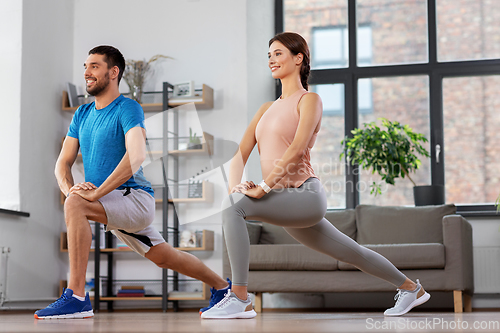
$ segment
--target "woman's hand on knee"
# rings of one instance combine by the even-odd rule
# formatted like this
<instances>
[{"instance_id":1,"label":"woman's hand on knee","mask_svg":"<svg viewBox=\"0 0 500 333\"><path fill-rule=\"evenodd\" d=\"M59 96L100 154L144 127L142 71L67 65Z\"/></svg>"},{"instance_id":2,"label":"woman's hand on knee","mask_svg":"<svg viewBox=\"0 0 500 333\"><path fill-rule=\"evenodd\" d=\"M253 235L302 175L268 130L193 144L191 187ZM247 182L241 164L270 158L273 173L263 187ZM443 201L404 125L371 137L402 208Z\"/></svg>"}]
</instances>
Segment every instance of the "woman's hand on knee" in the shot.
<instances>
[{"instance_id":1,"label":"woman's hand on knee","mask_svg":"<svg viewBox=\"0 0 500 333\"><path fill-rule=\"evenodd\" d=\"M243 193L248 190L254 188L258 186L251 181L247 181L239 184L232 188L230 194L236 192Z\"/></svg>"}]
</instances>

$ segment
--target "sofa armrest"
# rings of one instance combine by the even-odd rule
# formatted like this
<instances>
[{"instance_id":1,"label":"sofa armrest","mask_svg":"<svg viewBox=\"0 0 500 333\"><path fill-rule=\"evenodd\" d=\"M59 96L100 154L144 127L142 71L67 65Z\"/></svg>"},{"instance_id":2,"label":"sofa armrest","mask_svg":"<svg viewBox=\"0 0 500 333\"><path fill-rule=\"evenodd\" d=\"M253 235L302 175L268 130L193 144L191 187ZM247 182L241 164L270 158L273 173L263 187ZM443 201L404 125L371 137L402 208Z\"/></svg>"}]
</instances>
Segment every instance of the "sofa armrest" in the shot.
<instances>
[{"instance_id":1,"label":"sofa armrest","mask_svg":"<svg viewBox=\"0 0 500 333\"><path fill-rule=\"evenodd\" d=\"M473 255L472 232L472 228L469 222L460 215L448 215L443 218L443 243L445 247L445 271L447 276L446 285L448 290L461 290L472 295L474 290L473 271Z\"/></svg>"}]
</instances>

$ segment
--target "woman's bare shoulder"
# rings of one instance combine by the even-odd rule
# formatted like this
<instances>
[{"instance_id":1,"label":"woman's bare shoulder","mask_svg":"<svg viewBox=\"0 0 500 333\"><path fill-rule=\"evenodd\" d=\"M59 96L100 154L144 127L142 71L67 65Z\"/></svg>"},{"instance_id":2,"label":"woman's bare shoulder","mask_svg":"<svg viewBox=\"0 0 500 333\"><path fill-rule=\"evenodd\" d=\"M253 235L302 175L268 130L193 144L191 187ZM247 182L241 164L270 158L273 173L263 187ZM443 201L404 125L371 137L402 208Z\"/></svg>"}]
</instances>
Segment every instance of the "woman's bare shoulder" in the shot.
<instances>
[{"instance_id":1,"label":"woman's bare shoulder","mask_svg":"<svg viewBox=\"0 0 500 333\"><path fill-rule=\"evenodd\" d=\"M301 97L301 102L303 101L309 103L317 103L318 101L321 102L321 98L317 93L313 92L309 92L305 94L304 94L302 98Z\"/></svg>"},{"instance_id":2,"label":"woman's bare shoulder","mask_svg":"<svg viewBox=\"0 0 500 333\"><path fill-rule=\"evenodd\" d=\"M299 103L298 108L299 110L303 108L307 109L319 107L321 110L322 108L322 102L321 98L318 94L313 92L308 92L310 93L304 94Z\"/></svg>"},{"instance_id":3,"label":"woman's bare shoulder","mask_svg":"<svg viewBox=\"0 0 500 333\"><path fill-rule=\"evenodd\" d=\"M259 113L263 113L269 109L269 108L274 102L275 101L270 101L268 102L264 102L266 103L262 104L258 111Z\"/></svg>"}]
</instances>

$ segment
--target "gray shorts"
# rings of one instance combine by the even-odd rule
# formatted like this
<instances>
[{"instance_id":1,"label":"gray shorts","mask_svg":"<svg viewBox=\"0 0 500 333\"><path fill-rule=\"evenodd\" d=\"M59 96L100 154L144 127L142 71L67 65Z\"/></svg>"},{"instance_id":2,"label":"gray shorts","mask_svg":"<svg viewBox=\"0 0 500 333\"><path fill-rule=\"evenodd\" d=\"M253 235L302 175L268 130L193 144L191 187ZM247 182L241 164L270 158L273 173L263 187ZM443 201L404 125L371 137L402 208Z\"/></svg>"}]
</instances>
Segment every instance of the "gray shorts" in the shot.
<instances>
[{"instance_id":1,"label":"gray shorts","mask_svg":"<svg viewBox=\"0 0 500 333\"><path fill-rule=\"evenodd\" d=\"M125 189L121 190L114 190L98 200L103 206L107 216L107 222L106 230L111 232L118 238L136 252L143 256L148 252L151 247L166 242L161 235L151 224L153 222L155 214L155 199L148 193L141 189Z\"/></svg>"}]
</instances>

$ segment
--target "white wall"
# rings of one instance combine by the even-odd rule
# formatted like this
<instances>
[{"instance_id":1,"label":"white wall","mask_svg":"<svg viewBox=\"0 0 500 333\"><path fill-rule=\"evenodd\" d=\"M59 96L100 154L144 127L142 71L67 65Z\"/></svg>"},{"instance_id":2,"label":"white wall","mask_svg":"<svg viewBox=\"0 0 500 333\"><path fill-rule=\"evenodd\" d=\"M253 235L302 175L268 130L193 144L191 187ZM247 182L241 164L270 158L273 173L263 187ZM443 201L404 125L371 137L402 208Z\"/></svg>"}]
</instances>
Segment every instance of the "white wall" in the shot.
<instances>
[{"instance_id":1,"label":"white wall","mask_svg":"<svg viewBox=\"0 0 500 333\"><path fill-rule=\"evenodd\" d=\"M20 210L19 187L19 158L20 154L19 141L12 139L20 137L20 115L21 93L21 65L22 43L22 2L17 0L6 0L2 2L2 20L0 20L0 58L1 67L0 72L2 79L0 82L0 100L2 100L2 120L0 123L0 156L2 156L0 167L0 175L3 175L2 180L3 189L0 193L0 208L15 210Z\"/></svg>"},{"instance_id":2,"label":"white wall","mask_svg":"<svg viewBox=\"0 0 500 333\"><path fill-rule=\"evenodd\" d=\"M19 144L20 159L19 164L21 208L32 215L28 218L0 216L0 244L12 248L8 265L7 296L11 301L32 300L53 297L57 294L59 280L61 272L61 257L64 255L59 252L59 233L64 223L61 205L59 203L59 193L53 172L61 141L61 94L65 82L71 79L72 69L73 2L64 0L24 0L22 4L22 28L16 24L8 30L14 38L18 38L17 34L22 32L22 54L16 51L17 58L12 62L15 67L18 60L22 65L22 69L19 73L20 97L17 108L20 112L20 134L11 138L11 144ZM18 88L16 83L11 89L15 97ZM2 173L2 181L7 181L8 176ZM4 63L5 68L11 63ZM4 19L10 17L4 14ZM10 37L2 40L8 41Z\"/></svg>"}]
</instances>

